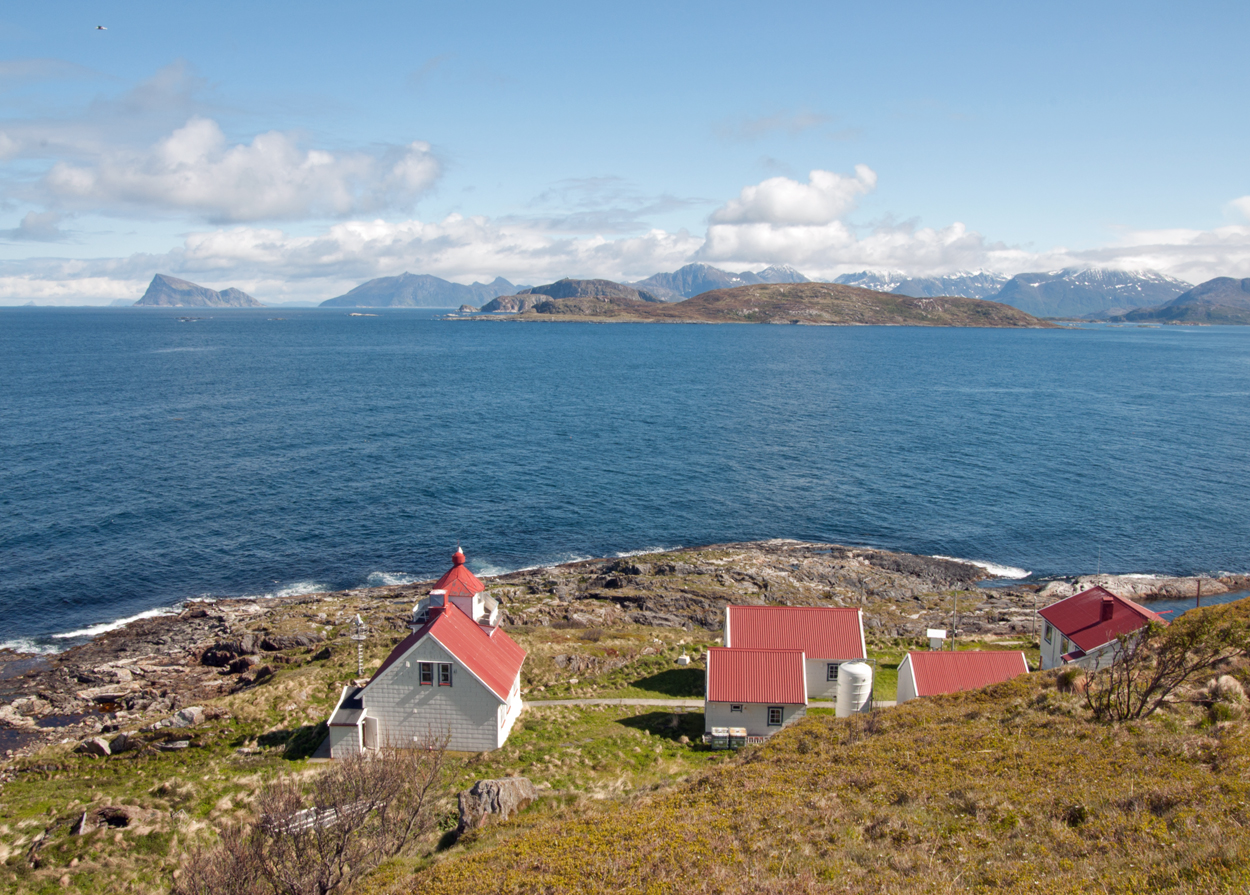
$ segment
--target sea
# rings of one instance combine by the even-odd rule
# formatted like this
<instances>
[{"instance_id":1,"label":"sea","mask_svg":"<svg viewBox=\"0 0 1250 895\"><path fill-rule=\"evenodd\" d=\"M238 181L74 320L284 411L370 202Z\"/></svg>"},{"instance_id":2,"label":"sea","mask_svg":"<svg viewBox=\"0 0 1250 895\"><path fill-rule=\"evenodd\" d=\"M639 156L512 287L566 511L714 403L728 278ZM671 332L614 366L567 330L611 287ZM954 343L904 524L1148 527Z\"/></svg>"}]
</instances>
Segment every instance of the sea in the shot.
<instances>
[{"instance_id":1,"label":"sea","mask_svg":"<svg viewBox=\"0 0 1250 895\"><path fill-rule=\"evenodd\" d=\"M429 310L265 309L0 308L0 646L57 651L136 617L168 612L188 599L277 595L408 582L441 574L459 542L478 574L720 542L789 537L976 560L1000 578L1033 579L1094 572L1180 574L1250 571L1250 327L1082 326L1042 330L734 325L536 323L448 320Z\"/></svg>"}]
</instances>

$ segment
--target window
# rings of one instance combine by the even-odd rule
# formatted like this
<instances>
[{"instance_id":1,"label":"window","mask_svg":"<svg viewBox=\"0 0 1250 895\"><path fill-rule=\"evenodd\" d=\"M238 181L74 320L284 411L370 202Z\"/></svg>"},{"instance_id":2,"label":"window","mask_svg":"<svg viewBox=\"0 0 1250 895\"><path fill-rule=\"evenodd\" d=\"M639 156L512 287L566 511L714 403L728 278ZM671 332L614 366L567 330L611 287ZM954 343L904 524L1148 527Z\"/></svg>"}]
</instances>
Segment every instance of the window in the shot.
<instances>
[{"instance_id":1,"label":"window","mask_svg":"<svg viewBox=\"0 0 1250 895\"><path fill-rule=\"evenodd\" d=\"M1046 622L1044 628L1044 636L1045 642L1049 643L1052 642L1052 638L1053 630L1052 625L1048 622Z\"/></svg>"},{"instance_id":2,"label":"window","mask_svg":"<svg viewBox=\"0 0 1250 895\"><path fill-rule=\"evenodd\" d=\"M1070 643L1067 637L1063 637L1061 644L1061 654L1065 654L1069 652L1070 647Z\"/></svg>"},{"instance_id":3,"label":"window","mask_svg":"<svg viewBox=\"0 0 1250 895\"><path fill-rule=\"evenodd\" d=\"M418 662L419 676L419 681L421 685L432 685L434 680L433 677L433 663L429 662Z\"/></svg>"},{"instance_id":4,"label":"window","mask_svg":"<svg viewBox=\"0 0 1250 895\"><path fill-rule=\"evenodd\" d=\"M452 684L452 667L450 663L439 663L439 686L446 686L450 687Z\"/></svg>"},{"instance_id":5,"label":"window","mask_svg":"<svg viewBox=\"0 0 1250 895\"><path fill-rule=\"evenodd\" d=\"M768 709L768 726L781 726L783 719L783 707L779 706L770 706Z\"/></svg>"},{"instance_id":6,"label":"window","mask_svg":"<svg viewBox=\"0 0 1250 895\"><path fill-rule=\"evenodd\" d=\"M827 682L836 682L838 679L838 675L839 663L827 663Z\"/></svg>"},{"instance_id":7,"label":"window","mask_svg":"<svg viewBox=\"0 0 1250 895\"><path fill-rule=\"evenodd\" d=\"M743 713L743 704L731 704L730 711L736 713Z\"/></svg>"}]
</instances>

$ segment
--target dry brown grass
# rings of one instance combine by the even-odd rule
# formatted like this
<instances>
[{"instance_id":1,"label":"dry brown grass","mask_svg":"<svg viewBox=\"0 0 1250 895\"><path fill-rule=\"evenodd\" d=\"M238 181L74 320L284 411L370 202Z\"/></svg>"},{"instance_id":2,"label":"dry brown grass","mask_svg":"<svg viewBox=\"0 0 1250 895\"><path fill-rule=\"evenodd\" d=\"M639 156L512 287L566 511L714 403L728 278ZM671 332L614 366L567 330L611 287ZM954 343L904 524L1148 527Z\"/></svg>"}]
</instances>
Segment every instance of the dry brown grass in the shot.
<instances>
[{"instance_id":1,"label":"dry brown grass","mask_svg":"<svg viewBox=\"0 0 1250 895\"><path fill-rule=\"evenodd\" d=\"M894 710L848 720L813 717L686 785L626 802L583 804L522 819L447 852L440 860L389 886L390 891L459 895L466 892L850 892L931 893L953 891L1056 892L1243 892L1250 888L1250 733L1240 720L1213 724L1200 706L1181 705L1136 725L1104 726L1091 723L1078 695L1059 693L1053 673L1022 678L985 691L914 702Z\"/></svg>"}]
</instances>

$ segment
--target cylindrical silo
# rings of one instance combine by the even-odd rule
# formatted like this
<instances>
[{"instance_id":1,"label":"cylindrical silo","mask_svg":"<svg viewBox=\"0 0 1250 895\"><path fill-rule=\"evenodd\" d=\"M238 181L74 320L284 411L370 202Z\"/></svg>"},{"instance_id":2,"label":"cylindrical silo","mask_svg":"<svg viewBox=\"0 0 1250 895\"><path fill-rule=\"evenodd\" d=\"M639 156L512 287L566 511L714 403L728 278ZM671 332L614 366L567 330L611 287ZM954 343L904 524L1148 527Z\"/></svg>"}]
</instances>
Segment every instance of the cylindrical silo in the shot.
<instances>
[{"instance_id":1,"label":"cylindrical silo","mask_svg":"<svg viewBox=\"0 0 1250 895\"><path fill-rule=\"evenodd\" d=\"M841 663L838 673L835 715L840 718L850 716L853 712L868 711L871 707L872 681L872 668L866 663L860 662Z\"/></svg>"}]
</instances>

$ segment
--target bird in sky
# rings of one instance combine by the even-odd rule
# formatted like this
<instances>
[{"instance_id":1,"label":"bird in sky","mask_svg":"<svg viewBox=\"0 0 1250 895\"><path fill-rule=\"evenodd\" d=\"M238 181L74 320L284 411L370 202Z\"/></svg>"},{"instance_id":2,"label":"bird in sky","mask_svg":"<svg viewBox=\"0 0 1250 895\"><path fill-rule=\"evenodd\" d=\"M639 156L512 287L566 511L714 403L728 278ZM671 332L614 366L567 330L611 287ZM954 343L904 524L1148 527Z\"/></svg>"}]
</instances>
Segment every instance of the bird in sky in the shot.
<instances>
[{"instance_id":1,"label":"bird in sky","mask_svg":"<svg viewBox=\"0 0 1250 895\"><path fill-rule=\"evenodd\" d=\"M106 26L101 25L97 25L95 30L108 30Z\"/></svg>"}]
</instances>

